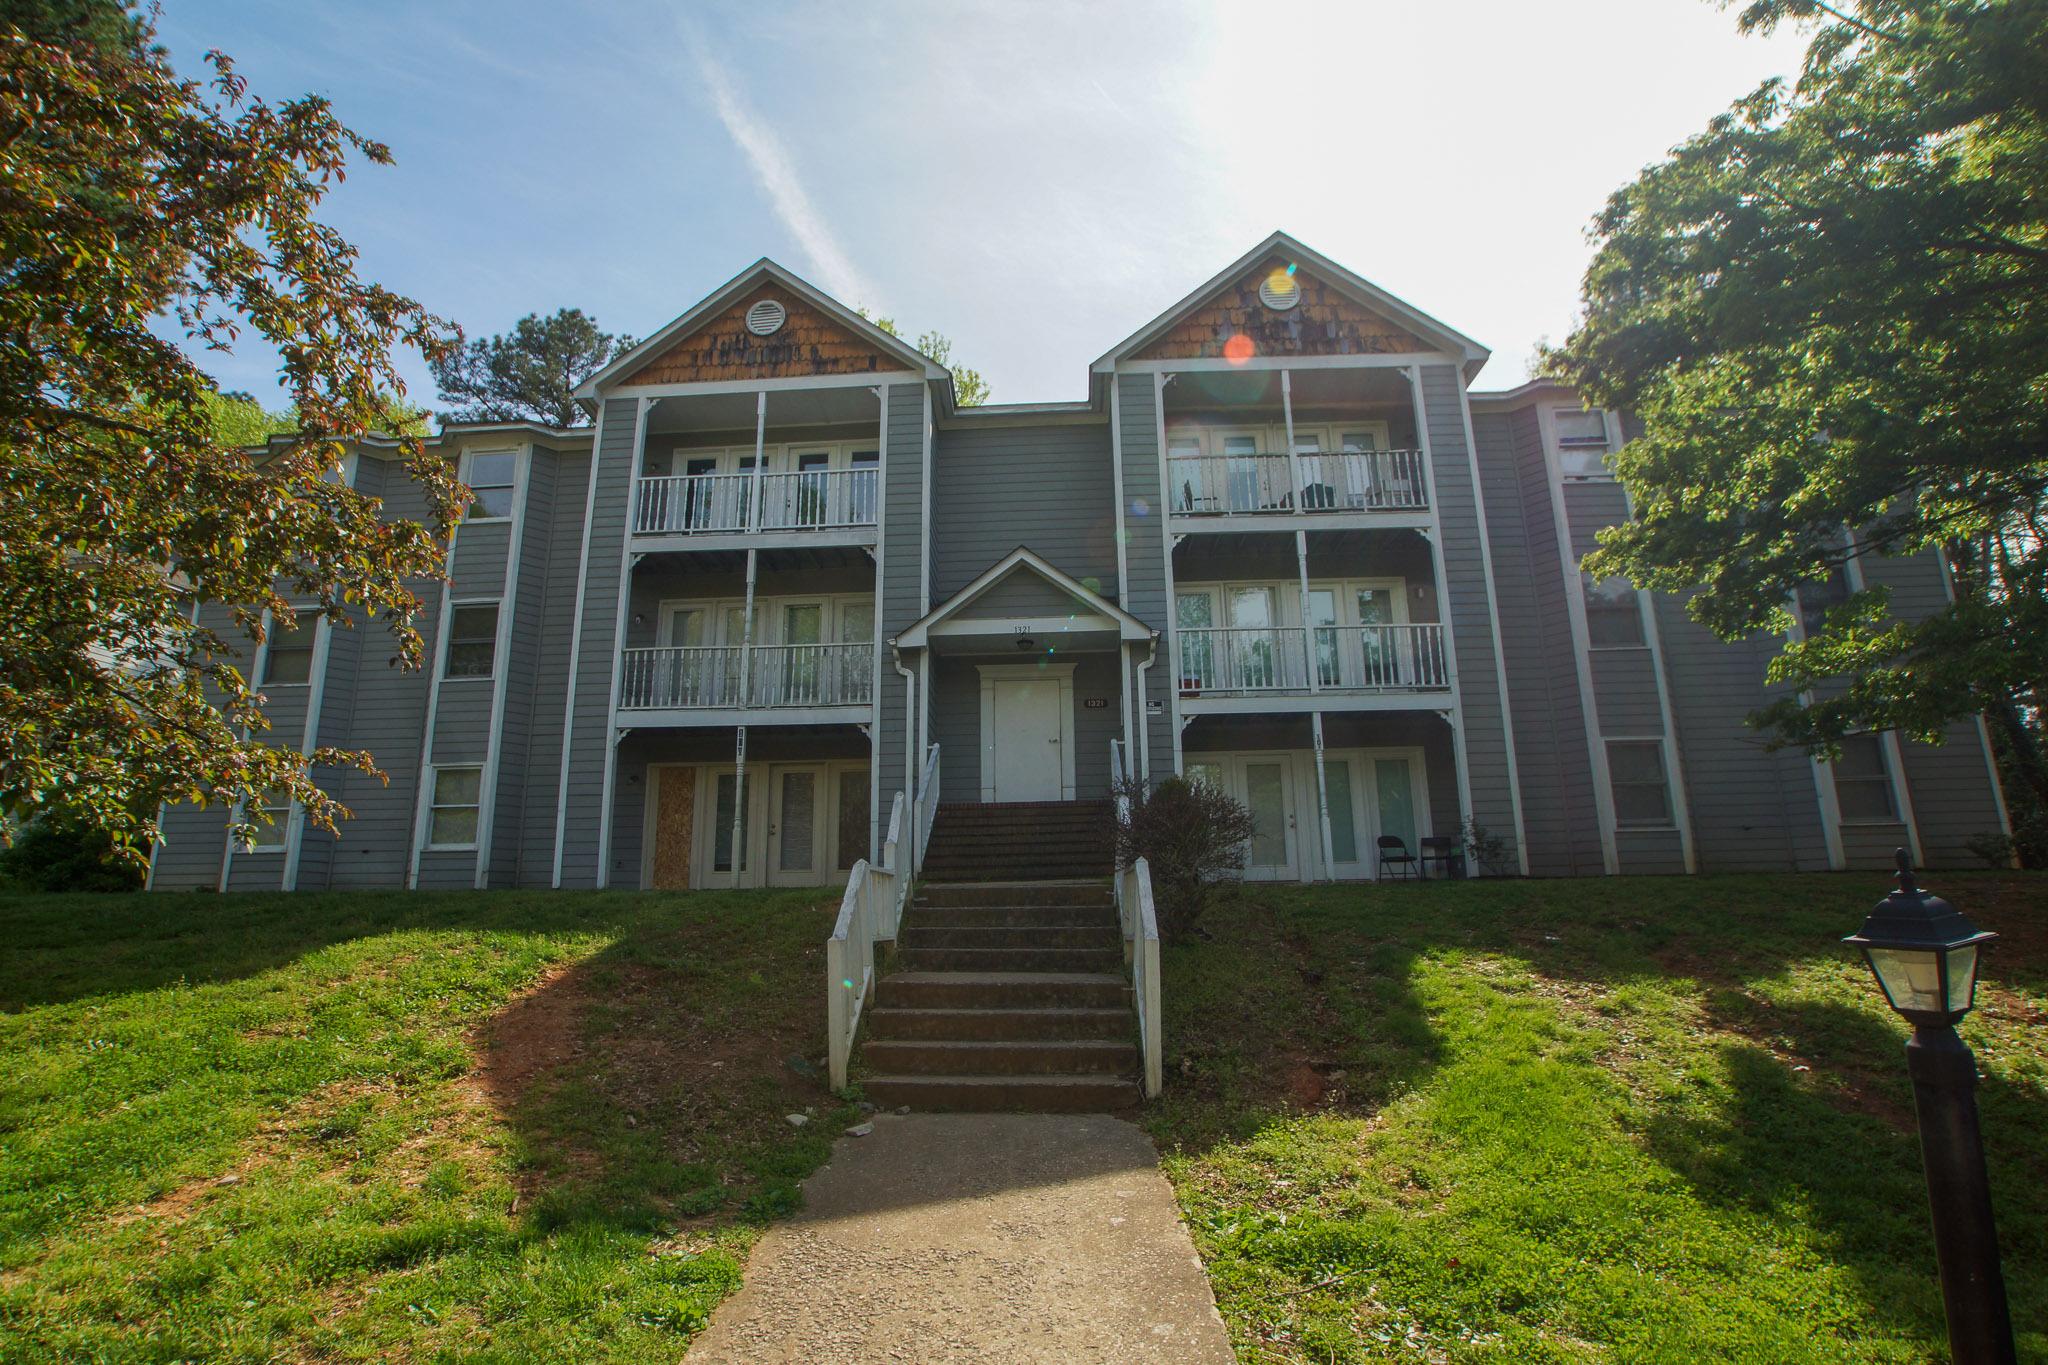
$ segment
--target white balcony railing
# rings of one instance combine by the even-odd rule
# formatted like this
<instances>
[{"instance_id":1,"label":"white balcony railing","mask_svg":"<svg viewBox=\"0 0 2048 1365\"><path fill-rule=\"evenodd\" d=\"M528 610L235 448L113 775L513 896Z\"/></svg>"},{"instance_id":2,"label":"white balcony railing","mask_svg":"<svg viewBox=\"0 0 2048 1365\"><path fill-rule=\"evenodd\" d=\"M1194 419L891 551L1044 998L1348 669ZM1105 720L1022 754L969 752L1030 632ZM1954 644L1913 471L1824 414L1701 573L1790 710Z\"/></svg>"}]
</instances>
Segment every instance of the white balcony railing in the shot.
<instances>
[{"instance_id":1,"label":"white balcony railing","mask_svg":"<svg viewBox=\"0 0 2048 1365\"><path fill-rule=\"evenodd\" d=\"M1298 457L1302 487L1300 503L1306 513L1327 513L1426 510L1430 504L1424 456L1416 450L1304 454ZM1174 515L1204 516L1291 512L1296 502L1293 464L1285 454L1173 456L1168 459L1169 511Z\"/></svg>"},{"instance_id":2,"label":"white balcony railing","mask_svg":"<svg viewBox=\"0 0 2048 1365\"><path fill-rule=\"evenodd\" d=\"M634 528L638 534L686 534L755 531L822 530L877 525L880 470L871 466L836 470L661 476L642 476L638 481Z\"/></svg>"},{"instance_id":3,"label":"white balcony railing","mask_svg":"<svg viewBox=\"0 0 2048 1365\"><path fill-rule=\"evenodd\" d=\"M1312 666L1316 690L1333 692L1438 691L1449 687L1448 663L1440 624L1406 624L1326 627L1184 628L1176 632L1179 687L1184 695L1308 692Z\"/></svg>"},{"instance_id":4,"label":"white balcony railing","mask_svg":"<svg viewBox=\"0 0 2048 1365\"><path fill-rule=\"evenodd\" d=\"M633 648L622 651L620 710L728 708L780 708L870 704L873 694L874 647L869 643L753 646L746 686L742 688L741 646Z\"/></svg>"}]
</instances>

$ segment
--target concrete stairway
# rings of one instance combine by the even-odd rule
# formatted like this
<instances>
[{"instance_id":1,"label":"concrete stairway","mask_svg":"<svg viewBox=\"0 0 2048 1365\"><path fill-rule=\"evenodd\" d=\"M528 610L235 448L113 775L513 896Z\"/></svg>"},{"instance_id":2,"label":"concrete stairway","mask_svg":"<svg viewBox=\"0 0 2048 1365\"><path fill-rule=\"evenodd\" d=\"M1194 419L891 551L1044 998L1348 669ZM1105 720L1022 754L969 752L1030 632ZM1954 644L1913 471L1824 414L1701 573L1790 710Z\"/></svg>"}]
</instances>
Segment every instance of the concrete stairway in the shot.
<instances>
[{"instance_id":1,"label":"concrete stairway","mask_svg":"<svg viewBox=\"0 0 2048 1365\"><path fill-rule=\"evenodd\" d=\"M1136 1031L1113 901L1105 880L925 883L904 915L894 969L878 982L876 999L866 1016L864 1091L878 1104L923 1109L1094 1112L1131 1108L1139 1102Z\"/></svg>"},{"instance_id":2,"label":"concrete stairway","mask_svg":"<svg viewBox=\"0 0 2048 1365\"><path fill-rule=\"evenodd\" d=\"M981 881L1023 882L1047 879L1108 878L1113 870L1112 811L1107 802L1046 802L1038 803L946 803L937 810L922 875L933 882Z\"/></svg>"}]
</instances>

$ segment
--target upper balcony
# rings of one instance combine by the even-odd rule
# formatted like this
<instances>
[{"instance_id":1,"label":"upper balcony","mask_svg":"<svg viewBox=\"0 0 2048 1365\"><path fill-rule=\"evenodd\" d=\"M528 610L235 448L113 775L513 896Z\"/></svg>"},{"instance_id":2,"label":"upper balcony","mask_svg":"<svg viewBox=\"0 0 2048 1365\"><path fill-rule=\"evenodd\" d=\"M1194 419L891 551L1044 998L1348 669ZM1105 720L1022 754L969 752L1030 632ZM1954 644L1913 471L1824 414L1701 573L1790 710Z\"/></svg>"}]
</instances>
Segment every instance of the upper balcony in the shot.
<instances>
[{"instance_id":1,"label":"upper balcony","mask_svg":"<svg viewBox=\"0 0 2048 1365\"><path fill-rule=\"evenodd\" d=\"M636 552L874 545L880 524L882 433L878 399L868 388L783 389L772 393L721 393L661 398L648 410L628 523Z\"/></svg>"},{"instance_id":2,"label":"upper balcony","mask_svg":"<svg viewBox=\"0 0 2048 1365\"><path fill-rule=\"evenodd\" d=\"M619 712L622 724L723 725L744 718L754 723L781 724L827 721L865 722L871 716L876 651L872 642L845 643L695 646L628 648L622 651Z\"/></svg>"},{"instance_id":3,"label":"upper balcony","mask_svg":"<svg viewBox=\"0 0 2048 1365\"><path fill-rule=\"evenodd\" d=\"M1432 490L1428 456L1423 452L1409 383L1401 371L1328 369L1281 375L1268 371L1214 376L1182 375L1165 391L1165 510L1176 532L1292 531L1310 523L1323 528L1429 527L1432 520Z\"/></svg>"},{"instance_id":4,"label":"upper balcony","mask_svg":"<svg viewBox=\"0 0 2048 1365\"><path fill-rule=\"evenodd\" d=\"M1225 517L1291 513L1298 504L1306 514L1428 513L1430 496L1424 455L1418 450L1347 449L1334 453L1300 449L1294 457L1245 449L1214 455L1201 452L1193 438L1170 452L1167 459L1169 514L1177 518Z\"/></svg>"},{"instance_id":5,"label":"upper balcony","mask_svg":"<svg viewBox=\"0 0 2048 1365\"><path fill-rule=\"evenodd\" d=\"M825 531L878 526L879 468L872 463L841 468L820 467L781 471L644 475L637 480L633 529L636 535L691 535L724 533Z\"/></svg>"}]
</instances>

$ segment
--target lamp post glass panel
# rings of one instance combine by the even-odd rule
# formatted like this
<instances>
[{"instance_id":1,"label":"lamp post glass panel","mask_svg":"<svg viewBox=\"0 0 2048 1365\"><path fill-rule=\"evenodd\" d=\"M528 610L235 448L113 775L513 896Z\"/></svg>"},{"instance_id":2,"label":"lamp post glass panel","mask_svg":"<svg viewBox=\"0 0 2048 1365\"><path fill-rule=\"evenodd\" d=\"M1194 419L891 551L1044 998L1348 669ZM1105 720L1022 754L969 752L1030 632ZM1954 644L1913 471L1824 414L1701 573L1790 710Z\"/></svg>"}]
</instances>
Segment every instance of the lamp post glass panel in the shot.
<instances>
[{"instance_id":1,"label":"lamp post glass panel","mask_svg":"<svg viewBox=\"0 0 2048 1365\"><path fill-rule=\"evenodd\" d=\"M1976 1061L1953 1027L1973 1006L1981 949L1998 936L1979 929L1945 900L1918 889L1906 850L1897 851L1897 888L1875 907L1859 932L1844 939L1862 950L1890 1006L1914 1026L1907 1046L1953 1361L1958 1365L2011 1365L2016 1355L1999 1258L1975 1095Z\"/></svg>"}]
</instances>

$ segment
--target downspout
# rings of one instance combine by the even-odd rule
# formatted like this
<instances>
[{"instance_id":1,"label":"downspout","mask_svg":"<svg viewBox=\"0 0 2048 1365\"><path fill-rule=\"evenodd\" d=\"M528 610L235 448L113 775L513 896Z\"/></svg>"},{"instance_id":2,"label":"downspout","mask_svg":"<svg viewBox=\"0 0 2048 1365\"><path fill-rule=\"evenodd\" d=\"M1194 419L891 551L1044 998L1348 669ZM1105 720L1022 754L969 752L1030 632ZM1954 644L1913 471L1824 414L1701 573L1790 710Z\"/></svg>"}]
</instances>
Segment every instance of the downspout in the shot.
<instances>
[{"instance_id":1,"label":"downspout","mask_svg":"<svg viewBox=\"0 0 2048 1365\"><path fill-rule=\"evenodd\" d=\"M918 762L921 756L916 753L917 717L916 674L903 663L898 642L893 638L889 641L892 661L896 671L904 680L906 693L905 702L905 791L912 798L910 840L912 851L912 868L921 865L923 851L921 847L921 824L917 807L919 794L915 788Z\"/></svg>"},{"instance_id":2,"label":"downspout","mask_svg":"<svg viewBox=\"0 0 2048 1365\"><path fill-rule=\"evenodd\" d=\"M1136 733L1139 748L1137 774L1139 781L1150 784L1149 742L1149 713L1147 709L1147 672L1156 661L1159 636L1159 630L1154 630L1151 636L1147 658L1137 666Z\"/></svg>"}]
</instances>

